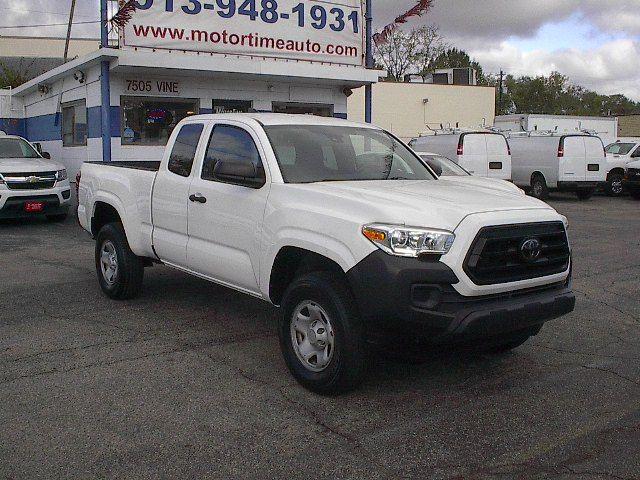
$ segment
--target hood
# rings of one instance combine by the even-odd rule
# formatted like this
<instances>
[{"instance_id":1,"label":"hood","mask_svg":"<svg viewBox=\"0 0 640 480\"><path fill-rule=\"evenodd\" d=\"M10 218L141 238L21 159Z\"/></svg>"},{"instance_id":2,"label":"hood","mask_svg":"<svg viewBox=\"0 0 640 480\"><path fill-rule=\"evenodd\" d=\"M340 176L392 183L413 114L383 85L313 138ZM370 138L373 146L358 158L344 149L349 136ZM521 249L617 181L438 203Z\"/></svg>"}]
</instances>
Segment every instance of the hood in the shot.
<instances>
[{"instance_id":1,"label":"hood","mask_svg":"<svg viewBox=\"0 0 640 480\"><path fill-rule=\"evenodd\" d=\"M479 187L473 183L442 180L431 181L379 181L329 182L309 184L286 184L289 195L305 208L333 210L335 215L352 216L358 221L388 223L445 229L453 231L463 219L470 215L489 212L524 210L553 210L550 206L536 199L510 191L488 187Z\"/></svg>"},{"instance_id":2,"label":"hood","mask_svg":"<svg viewBox=\"0 0 640 480\"><path fill-rule=\"evenodd\" d=\"M523 195L523 191L518 187L512 183L501 179L472 176L443 176L438 180L459 186L472 186L477 189L484 189L492 191L498 191L510 193L518 195Z\"/></svg>"},{"instance_id":3,"label":"hood","mask_svg":"<svg viewBox=\"0 0 640 480\"><path fill-rule=\"evenodd\" d=\"M54 161L42 158L0 158L0 173L31 173L51 171L62 170L64 166Z\"/></svg>"}]
</instances>

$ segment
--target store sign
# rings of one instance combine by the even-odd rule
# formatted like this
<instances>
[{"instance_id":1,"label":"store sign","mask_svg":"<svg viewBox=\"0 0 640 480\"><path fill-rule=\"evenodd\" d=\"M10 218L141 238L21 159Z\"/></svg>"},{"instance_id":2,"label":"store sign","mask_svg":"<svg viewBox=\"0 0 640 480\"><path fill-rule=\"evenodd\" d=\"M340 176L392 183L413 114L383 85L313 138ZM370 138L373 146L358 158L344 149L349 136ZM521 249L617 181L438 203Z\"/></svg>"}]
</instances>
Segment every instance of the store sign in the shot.
<instances>
[{"instance_id":1,"label":"store sign","mask_svg":"<svg viewBox=\"0 0 640 480\"><path fill-rule=\"evenodd\" d=\"M334 0L312 1L290 0L137 0L137 8L124 31L123 42L124 46L272 57L354 65L364 65L363 9L361 0Z\"/></svg>"},{"instance_id":2,"label":"store sign","mask_svg":"<svg viewBox=\"0 0 640 480\"><path fill-rule=\"evenodd\" d=\"M125 90L127 94L134 94L157 95L165 96L178 95L180 94L180 83L173 80L155 79L129 78L125 78Z\"/></svg>"},{"instance_id":3,"label":"store sign","mask_svg":"<svg viewBox=\"0 0 640 480\"><path fill-rule=\"evenodd\" d=\"M212 103L213 108L212 111L215 114L238 113L248 113L252 108L252 101L228 100L220 100L214 99Z\"/></svg>"}]
</instances>

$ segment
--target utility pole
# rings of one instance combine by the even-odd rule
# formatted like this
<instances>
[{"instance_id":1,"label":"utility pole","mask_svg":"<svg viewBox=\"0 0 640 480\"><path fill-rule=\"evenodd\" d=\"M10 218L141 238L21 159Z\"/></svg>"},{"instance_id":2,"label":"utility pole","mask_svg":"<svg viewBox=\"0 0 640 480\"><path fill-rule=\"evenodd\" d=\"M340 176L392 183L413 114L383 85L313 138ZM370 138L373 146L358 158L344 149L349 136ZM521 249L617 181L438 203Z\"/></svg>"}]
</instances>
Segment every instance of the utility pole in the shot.
<instances>
[{"instance_id":1,"label":"utility pole","mask_svg":"<svg viewBox=\"0 0 640 480\"><path fill-rule=\"evenodd\" d=\"M101 63L101 129L102 145L103 161L107 162L111 161L111 117L110 94L110 61L103 59ZM108 31L108 0L100 0L101 26L101 49L104 53L109 46Z\"/></svg>"},{"instance_id":2,"label":"utility pole","mask_svg":"<svg viewBox=\"0 0 640 480\"><path fill-rule=\"evenodd\" d=\"M68 59L68 55L70 39L73 21L74 13L76 2L76 0L72 0L69 16L68 26L64 54L64 62L66 63Z\"/></svg>"},{"instance_id":3,"label":"utility pole","mask_svg":"<svg viewBox=\"0 0 640 480\"><path fill-rule=\"evenodd\" d=\"M365 15L366 23L366 61L365 66L370 69L374 68L373 47L372 43L373 29L373 17L372 0L366 0L366 11ZM365 123L372 123L372 85L368 83L365 87Z\"/></svg>"},{"instance_id":4,"label":"utility pole","mask_svg":"<svg viewBox=\"0 0 640 480\"><path fill-rule=\"evenodd\" d=\"M498 115L502 114L503 99L504 81L504 71L502 70L500 71L499 88L499 92L498 111Z\"/></svg>"}]
</instances>

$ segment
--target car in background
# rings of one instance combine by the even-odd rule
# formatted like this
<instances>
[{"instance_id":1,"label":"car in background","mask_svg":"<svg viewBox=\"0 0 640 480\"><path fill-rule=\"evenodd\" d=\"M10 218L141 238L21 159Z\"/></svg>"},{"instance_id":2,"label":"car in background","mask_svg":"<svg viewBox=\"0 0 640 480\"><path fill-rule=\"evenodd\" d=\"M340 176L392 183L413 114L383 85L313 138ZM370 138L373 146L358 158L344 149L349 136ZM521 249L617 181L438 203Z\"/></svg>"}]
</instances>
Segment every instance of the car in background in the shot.
<instances>
[{"instance_id":1,"label":"car in background","mask_svg":"<svg viewBox=\"0 0 640 480\"><path fill-rule=\"evenodd\" d=\"M531 195L542 200L546 199L551 191L574 192L579 200L588 200L606 181L606 158L604 144L599 137L586 134L558 134L554 132L535 131L512 133L509 137L509 143L511 147L513 180L516 185L529 190Z\"/></svg>"},{"instance_id":2,"label":"car in background","mask_svg":"<svg viewBox=\"0 0 640 480\"><path fill-rule=\"evenodd\" d=\"M412 140L409 144L416 152L433 152L452 159L474 176L512 180L512 164L510 147L508 142L503 134L487 130L475 131L463 131L459 129L446 130L440 131L435 131L433 135L425 135Z\"/></svg>"},{"instance_id":3,"label":"car in background","mask_svg":"<svg viewBox=\"0 0 640 480\"><path fill-rule=\"evenodd\" d=\"M623 181L623 187L634 199L640 200L640 160L636 160L627 164Z\"/></svg>"},{"instance_id":4,"label":"car in background","mask_svg":"<svg viewBox=\"0 0 640 480\"><path fill-rule=\"evenodd\" d=\"M524 191L512 183L501 179L474 176L465 169L447 157L434 153L417 152L421 159L427 163L428 165L441 180L445 180L451 183L460 182L461 184L502 190L525 195Z\"/></svg>"},{"instance_id":5,"label":"car in background","mask_svg":"<svg viewBox=\"0 0 640 480\"><path fill-rule=\"evenodd\" d=\"M640 139L621 139L609 145L605 148L607 161L607 178L605 188L606 193L611 196L619 196L623 194L623 180L627 164L636 160L640 159Z\"/></svg>"},{"instance_id":6,"label":"car in background","mask_svg":"<svg viewBox=\"0 0 640 480\"><path fill-rule=\"evenodd\" d=\"M71 192L66 170L63 165L51 160L47 152L40 153L35 146L22 137L0 133L0 218L10 218L31 217L37 215L45 215L50 221L62 221L66 218L70 202Z\"/></svg>"}]
</instances>

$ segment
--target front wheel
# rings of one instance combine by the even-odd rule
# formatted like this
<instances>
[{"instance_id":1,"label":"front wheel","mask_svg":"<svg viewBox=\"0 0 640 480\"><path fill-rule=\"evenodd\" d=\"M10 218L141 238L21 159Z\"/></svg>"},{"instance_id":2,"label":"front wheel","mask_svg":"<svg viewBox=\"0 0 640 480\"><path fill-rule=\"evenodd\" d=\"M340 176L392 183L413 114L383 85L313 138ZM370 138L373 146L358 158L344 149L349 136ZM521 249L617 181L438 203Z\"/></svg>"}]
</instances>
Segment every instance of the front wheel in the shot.
<instances>
[{"instance_id":1,"label":"front wheel","mask_svg":"<svg viewBox=\"0 0 640 480\"><path fill-rule=\"evenodd\" d=\"M579 189L576 191L576 195L579 200L589 200L594 194L596 189L590 188L586 189Z\"/></svg>"},{"instance_id":2,"label":"front wheel","mask_svg":"<svg viewBox=\"0 0 640 480\"><path fill-rule=\"evenodd\" d=\"M95 257L96 270L100 286L103 292L112 299L120 300L131 299L138 295L142 287L144 271L144 265L142 259L134 254L130 248L122 225L118 223L113 223L103 226L96 238Z\"/></svg>"},{"instance_id":3,"label":"front wheel","mask_svg":"<svg viewBox=\"0 0 640 480\"><path fill-rule=\"evenodd\" d=\"M345 282L326 272L313 272L296 278L286 291L282 303L282 315L279 328L280 345L287 366L296 380L307 389L322 394L334 394L347 392L357 387L363 379L366 371L366 348L361 324L353 298Z\"/></svg>"},{"instance_id":4,"label":"front wheel","mask_svg":"<svg viewBox=\"0 0 640 480\"><path fill-rule=\"evenodd\" d=\"M618 173L614 173L609 176L606 183L605 187L605 191L608 196L617 197L622 196L624 191L623 186L623 175Z\"/></svg>"}]
</instances>

